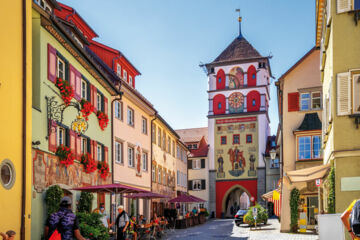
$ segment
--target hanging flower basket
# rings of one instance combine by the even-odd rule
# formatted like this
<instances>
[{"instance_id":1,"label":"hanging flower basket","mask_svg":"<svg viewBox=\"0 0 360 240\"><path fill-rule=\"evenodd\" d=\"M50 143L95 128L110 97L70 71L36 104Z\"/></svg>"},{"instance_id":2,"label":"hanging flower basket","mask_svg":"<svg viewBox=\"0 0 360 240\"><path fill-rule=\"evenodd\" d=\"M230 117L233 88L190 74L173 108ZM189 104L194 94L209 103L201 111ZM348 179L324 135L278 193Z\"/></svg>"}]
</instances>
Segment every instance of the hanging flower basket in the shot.
<instances>
[{"instance_id":1,"label":"hanging flower basket","mask_svg":"<svg viewBox=\"0 0 360 240\"><path fill-rule=\"evenodd\" d=\"M105 162L99 162L97 166L98 170L100 174L100 177L104 180L106 180L107 176L108 178L109 172L109 165Z\"/></svg>"},{"instance_id":2,"label":"hanging flower basket","mask_svg":"<svg viewBox=\"0 0 360 240\"><path fill-rule=\"evenodd\" d=\"M88 101L84 99L82 99L80 103L81 105L81 109L82 115L86 120L87 121L88 121L88 117L93 111L94 113L94 106Z\"/></svg>"},{"instance_id":3,"label":"hanging flower basket","mask_svg":"<svg viewBox=\"0 0 360 240\"><path fill-rule=\"evenodd\" d=\"M56 86L59 88L61 96L66 106L67 106L70 104L71 100L74 96L74 91L72 87L70 86L69 82L60 78L57 78L56 82Z\"/></svg>"},{"instance_id":4,"label":"hanging flower basket","mask_svg":"<svg viewBox=\"0 0 360 240\"><path fill-rule=\"evenodd\" d=\"M109 120L107 114L104 113L100 111L98 111L96 115L97 115L98 120L100 128L103 130L106 128L109 122Z\"/></svg>"},{"instance_id":5,"label":"hanging flower basket","mask_svg":"<svg viewBox=\"0 0 360 240\"><path fill-rule=\"evenodd\" d=\"M69 147L62 145L60 145L57 149L55 154L59 157L59 159L60 163L66 166L66 167L73 164L74 162L74 156L72 152L70 151Z\"/></svg>"},{"instance_id":6,"label":"hanging flower basket","mask_svg":"<svg viewBox=\"0 0 360 240\"><path fill-rule=\"evenodd\" d=\"M95 160L94 161L89 153L86 153L81 155L81 164L83 164L84 170L84 172L88 173L92 173L92 172L96 171L97 168Z\"/></svg>"}]
</instances>

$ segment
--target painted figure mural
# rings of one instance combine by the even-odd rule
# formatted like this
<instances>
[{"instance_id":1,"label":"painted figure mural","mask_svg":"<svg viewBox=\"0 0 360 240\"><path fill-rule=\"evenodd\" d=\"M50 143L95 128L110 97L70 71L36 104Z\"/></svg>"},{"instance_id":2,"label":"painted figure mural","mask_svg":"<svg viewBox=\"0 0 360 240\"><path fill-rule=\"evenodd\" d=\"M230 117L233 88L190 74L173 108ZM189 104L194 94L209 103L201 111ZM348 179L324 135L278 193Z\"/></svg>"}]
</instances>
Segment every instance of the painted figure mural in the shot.
<instances>
[{"instance_id":1,"label":"painted figure mural","mask_svg":"<svg viewBox=\"0 0 360 240\"><path fill-rule=\"evenodd\" d=\"M231 175L236 177L242 175L244 171L245 165L246 167L245 159L243 155L243 151L240 151L236 146L234 149L230 148L228 152L230 161L232 165L232 170L228 170Z\"/></svg>"},{"instance_id":2,"label":"painted figure mural","mask_svg":"<svg viewBox=\"0 0 360 240\"><path fill-rule=\"evenodd\" d=\"M223 167L224 161L222 156L220 154L220 156L217 161L218 161L218 167L217 174L217 178L225 178L225 173Z\"/></svg>"},{"instance_id":3,"label":"painted figure mural","mask_svg":"<svg viewBox=\"0 0 360 240\"><path fill-rule=\"evenodd\" d=\"M250 160L249 158L250 164L250 169L248 171L248 176L256 176L255 163L256 159L254 155L252 155L254 154L250 155Z\"/></svg>"},{"instance_id":4,"label":"painted figure mural","mask_svg":"<svg viewBox=\"0 0 360 240\"><path fill-rule=\"evenodd\" d=\"M230 95L228 100L229 104L229 112L232 113L239 113L244 111L244 98L243 94L239 92L235 92Z\"/></svg>"},{"instance_id":5,"label":"painted figure mural","mask_svg":"<svg viewBox=\"0 0 360 240\"><path fill-rule=\"evenodd\" d=\"M230 70L229 83L229 87L230 89L234 89L239 88L244 85L244 74L243 70L239 67L235 67Z\"/></svg>"},{"instance_id":6,"label":"painted figure mural","mask_svg":"<svg viewBox=\"0 0 360 240\"><path fill-rule=\"evenodd\" d=\"M137 146L136 149L136 156L135 154L136 160L136 174L137 176L141 176L141 150L140 146Z\"/></svg>"}]
</instances>

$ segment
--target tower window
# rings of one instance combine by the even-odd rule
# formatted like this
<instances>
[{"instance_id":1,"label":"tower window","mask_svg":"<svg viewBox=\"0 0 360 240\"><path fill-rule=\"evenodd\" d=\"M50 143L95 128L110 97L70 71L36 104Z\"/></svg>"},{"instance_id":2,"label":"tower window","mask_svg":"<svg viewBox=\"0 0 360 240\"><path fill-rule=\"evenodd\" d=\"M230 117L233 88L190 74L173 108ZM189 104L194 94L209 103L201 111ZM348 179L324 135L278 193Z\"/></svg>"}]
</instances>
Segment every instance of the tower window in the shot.
<instances>
[{"instance_id":1,"label":"tower window","mask_svg":"<svg viewBox=\"0 0 360 240\"><path fill-rule=\"evenodd\" d=\"M254 98L252 101L252 106L256 106L256 100Z\"/></svg>"},{"instance_id":2,"label":"tower window","mask_svg":"<svg viewBox=\"0 0 360 240\"><path fill-rule=\"evenodd\" d=\"M218 109L221 109L222 107L221 103L218 103Z\"/></svg>"},{"instance_id":3,"label":"tower window","mask_svg":"<svg viewBox=\"0 0 360 240\"><path fill-rule=\"evenodd\" d=\"M252 79L255 79L256 78L256 74L252 74Z\"/></svg>"},{"instance_id":4,"label":"tower window","mask_svg":"<svg viewBox=\"0 0 360 240\"><path fill-rule=\"evenodd\" d=\"M218 78L218 83L221 83L222 79L220 78Z\"/></svg>"}]
</instances>

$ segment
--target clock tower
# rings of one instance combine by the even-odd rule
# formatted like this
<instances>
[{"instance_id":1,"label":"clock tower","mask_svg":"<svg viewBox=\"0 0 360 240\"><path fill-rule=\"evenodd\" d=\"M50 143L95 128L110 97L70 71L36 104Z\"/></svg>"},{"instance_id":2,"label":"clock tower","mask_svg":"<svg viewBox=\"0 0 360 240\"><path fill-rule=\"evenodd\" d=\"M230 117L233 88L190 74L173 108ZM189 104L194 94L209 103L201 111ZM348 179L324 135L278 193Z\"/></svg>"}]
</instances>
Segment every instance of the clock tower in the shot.
<instances>
[{"instance_id":1,"label":"clock tower","mask_svg":"<svg viewBox=\"0 0 360 240\"><path fill-rule=\"evenodd\" d=\"M239 34L221 54L212 62L205 65L208 73L208 89L209 109L208 113L209 165L210 170L209 175L209 210L216 213L216 217L232 217L237 209L244 209L257 202L262 203L261 195L265 193L265 162L264 155L266 147L266 140L270 133L268 112L271 72L269 58L262 56L246 39L241 33L241 17L239 17Z\"/></svg>"}]
</instances>

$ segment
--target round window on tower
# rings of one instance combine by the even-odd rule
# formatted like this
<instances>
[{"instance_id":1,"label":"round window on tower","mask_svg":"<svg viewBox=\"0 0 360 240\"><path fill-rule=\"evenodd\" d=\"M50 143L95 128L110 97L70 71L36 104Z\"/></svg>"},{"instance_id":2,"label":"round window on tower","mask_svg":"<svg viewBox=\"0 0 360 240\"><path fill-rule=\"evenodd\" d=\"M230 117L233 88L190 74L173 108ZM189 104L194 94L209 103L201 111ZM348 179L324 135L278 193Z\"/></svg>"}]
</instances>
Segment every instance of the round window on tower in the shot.
<instances>
[{"instance_id":1,"label":"round window on tower","mask_svg":"<svg viewBox=\"0 0 360 240\"><path fill-rule=\"evenodd\" d=\"M13 165L11 161L7 159L4 159L0 166L0 181L2 186L6 189L11 189L15 182L15 170Z\"/></svg>"}]
</instances>

